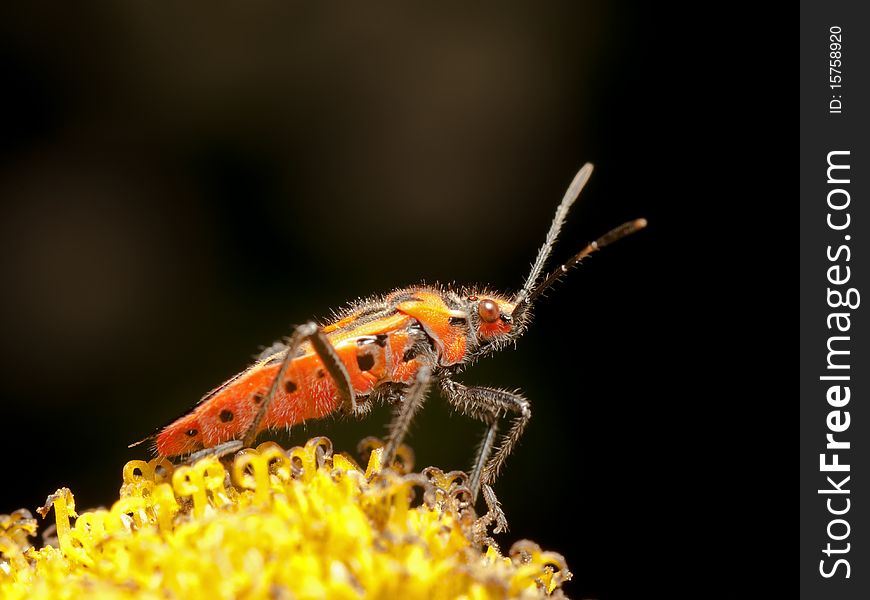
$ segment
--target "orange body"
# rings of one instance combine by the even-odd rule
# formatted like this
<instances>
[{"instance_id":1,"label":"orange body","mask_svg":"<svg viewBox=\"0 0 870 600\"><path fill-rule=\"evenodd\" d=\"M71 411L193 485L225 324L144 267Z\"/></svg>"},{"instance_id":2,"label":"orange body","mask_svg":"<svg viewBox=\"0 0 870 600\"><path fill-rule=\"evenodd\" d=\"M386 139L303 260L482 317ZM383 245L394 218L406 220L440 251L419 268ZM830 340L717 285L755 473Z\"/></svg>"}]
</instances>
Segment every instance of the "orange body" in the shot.
<instances>
[{"instance_id":1,"label":"orange body","mask_svg":"<svg viewBox=\"0 0 870 600\"><path fill-rule=\"evenodd\" d=\"M388 447L398 445L429 384L436 383L452 405L461 412L485 423L488 429L472 477L474 495L483 477L494 478L531 418L529 404L519 393L480 386L463 386L451 377L471 362L516 342L530 323L532 303L571 269L592 253L646 226L644 218L627 222L595 240L543 278L543 271L569 210L590 177L593 167L587 162L575 175L558 208L524 285L510 300L500 295L476 290L459 291L424 285L399 289L385 296L358 302L320 328L309 322L294 331L291 343L295 356L288 357L289 347L278 344L269 349L251 366L205 396L193 410L153 435L155 451L162 456L180 456L237 439L249 444L262 429L286 427L335 412L340 407L348 413L361 415L368 411L373 401L401 401L406 414L394 420ZM493 457L487 462L500 417L513 413L514 420Z\"/></svg>"},{"instance_id":2,"label":"orange body","mask_svg":"<svg viewBox=\"0 0 870 600\"><path fill-rule=\"evenodd\" d=\"M464 306L465 299L457 294L430 287L416 287L397 290L381 299L364 301L350 308L334 322L322 328L348 373L362 413L369 409L372 395L388 391L387 384L410 385L421 365L437 368L461 364L480 340L509 332L510 325L500 321L494 323L474 322ZM155 451L161 456L178 456L240 438L252 422L280 367L285 353L279 352L260 359L251 366L205 396L192 412L178 419L155 435ZM338 388L309 343L305 343L289 365L282 384L278 388L258 430L286 427L333 413L341 403ZM508 315L514 306L502 297L487 295Z\"/></svg>"}]
</instances>

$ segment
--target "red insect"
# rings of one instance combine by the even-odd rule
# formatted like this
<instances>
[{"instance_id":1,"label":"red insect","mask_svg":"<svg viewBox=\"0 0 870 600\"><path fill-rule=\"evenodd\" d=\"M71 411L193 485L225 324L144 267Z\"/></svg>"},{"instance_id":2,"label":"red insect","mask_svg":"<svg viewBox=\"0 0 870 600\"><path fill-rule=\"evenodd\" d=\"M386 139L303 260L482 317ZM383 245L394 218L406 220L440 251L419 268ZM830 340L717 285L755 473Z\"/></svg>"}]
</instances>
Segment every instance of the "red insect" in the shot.
<instances>
[{"instance_id":1,"label":"red insect","mask_svg":"<svg viewBox=\"0 0 870 600\"><path fill-rule=\"evenodd\" d=\"M229 443L232 448L251 445L262 430L287 427L339 411L347 415L363 416L376 401L395 402L397 409L384 450L384 464L390 464L415 413L434 384L455 409L488 425L472 469L470 486L474 499L482 487L490 509L498 513L490 486L528 424L531 414L528 401L517 393L495 388L463 385L452 378L460 369L512 343L524 333L530 322L532 303L570 268L594 251L646 226L643 218L621 225L587 246L541 281L541 274L569 210L592 173L592 165L587 163L576 175L558 208L547 237L522 288L511 298L476 288L458 290L422 285L405 288L352 304L335 321L320 327L312 321L298 327L284 343L277 343L262 353L255 363L206 395L192 411L151 436L158 456L180 456ZM500 416L513 415L513 420L493 454Z\"/></svg>"}]
</instances>

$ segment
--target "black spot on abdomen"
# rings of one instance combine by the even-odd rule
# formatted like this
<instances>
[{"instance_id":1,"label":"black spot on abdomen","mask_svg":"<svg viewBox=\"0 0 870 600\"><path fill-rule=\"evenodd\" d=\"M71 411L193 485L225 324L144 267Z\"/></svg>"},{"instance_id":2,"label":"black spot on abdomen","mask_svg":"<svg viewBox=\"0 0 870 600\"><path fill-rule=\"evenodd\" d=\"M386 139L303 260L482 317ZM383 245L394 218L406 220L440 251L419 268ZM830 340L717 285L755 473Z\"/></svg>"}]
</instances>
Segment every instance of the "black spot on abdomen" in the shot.
<instances>
[{"instance_id":1,"label":"black spot on abdomen","mask_svg":"<svg viewBox=\"0 0 870 600\"><path fill-rule=\"evenodd\" d=\"M234 417L233 412L227 409L225 409L220 412L219 417L222 422L226 423L232 421Z\"/></svg>"},{"instance_id":2,"label":"black spot on abdomen","mask_svg":"<svg viewBox=\"0 0 870 600\"><path fill-rule=\"evenodd\" d=\"M375 357L370 354L358 354L356 358L360 370L364 372L371 370L375 364Z\"/></svg>"}]
</instances>

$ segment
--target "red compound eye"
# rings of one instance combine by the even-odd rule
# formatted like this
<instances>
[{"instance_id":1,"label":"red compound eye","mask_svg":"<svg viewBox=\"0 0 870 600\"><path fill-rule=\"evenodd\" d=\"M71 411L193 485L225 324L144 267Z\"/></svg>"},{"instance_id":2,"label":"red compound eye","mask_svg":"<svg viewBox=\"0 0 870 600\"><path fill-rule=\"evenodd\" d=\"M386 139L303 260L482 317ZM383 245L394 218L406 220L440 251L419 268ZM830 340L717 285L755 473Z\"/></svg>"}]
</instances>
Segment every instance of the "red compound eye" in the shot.
<instances>
[{"instance_id":1,"label":"red compound eye","mask_svg":"<svg viewBox=\"0 0 870 600\"><path fill-rule=\"evenodd\" d=\"M478 312L481 320L487 323L492 323L498 320L500 316L500 310L496 302L489 300L482 300L478 306Z\"/></svg>"}]
</instances>

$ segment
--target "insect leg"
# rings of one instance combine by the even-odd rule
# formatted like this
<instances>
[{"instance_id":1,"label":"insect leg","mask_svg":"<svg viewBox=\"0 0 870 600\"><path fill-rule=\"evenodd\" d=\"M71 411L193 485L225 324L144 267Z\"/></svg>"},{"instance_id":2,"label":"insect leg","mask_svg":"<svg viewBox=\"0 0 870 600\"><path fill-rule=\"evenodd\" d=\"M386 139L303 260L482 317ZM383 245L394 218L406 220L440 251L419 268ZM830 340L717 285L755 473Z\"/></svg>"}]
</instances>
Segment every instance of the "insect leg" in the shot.
<instances>
[{"instance_id":1,"label":"insect leg","mask_svg":"<svg viewBox=\"0 0 870 600\"><path fill-rule=\"evenodd\" d=\"M492 422L488 426L485 434L477 450L472 469L469 485L473 495L473 500L476 500L480 487L481 474L492 451L498 430L498 419L494 417Z\"/></svg>"},{"instance_id":2,"label":"insect leg","mask_svg":"<svg viewBox=\"0 0 870 600\"><path fill-rule=\"evenodd\" d=\"M520 438L531 417L530 405L526 399L515 393L493 388L481 387L469 387L445 378L442 381L442 387L449 402L461 413L484 422L489 426L475 458L470 484L473 499L477 498L478 493L483 489L486 503L497 524L496 533L506 530L506 522L491 487L500 470ZM498 429L498 418L509 413L516 415L510 428L502 438L499 446L490 457Z\"/></svg>"},{"instance_id":3,"label":"insect leg","mask_svg":"<svg viewBox=\"0 0 870 600\"><path fill-rule=\"evenodd\" d=\"M486 423L489 427L478 452L479 456L475 459L475 467L480 469L479 484L492 484L500 470L521 436L531 417L530 403L519 394L499 389L475 386L469 387L446 378L442 382L442 387L448 400L459 412ZM517 414L508 432L502 438L501 444L490 459L489 455L492 450L494 437L497 431L497 419L506 414ZM472 491L475 496L479 493L472 473Z\"/></svg>"},{"instance_id":4,"label":"insect leg","mask_svg":"<svg viewBox=\"0 0 870 600\"><path fill-rule=\"evenodd\" d=\"M349 374L326 336L313 321L297 327L288 339L285 353L277 373L253 420L248 427L242 439L245 447L251 446L255 440L261 423L267 412L268 408L275 396L279 387L284 381L287 369L292 361L297 355L300 345L307 340L311 341L312 346L326 369L337 385L338 391L342 398L341 408L347 414L353 413L356 407L355 396L350 380Z\"/></svg>"},{"instance_id":5,"label":"insect leg","mask_svg":"<svg viewBox=\"0 0 870 600\"><path fill-rule=\"evenodd\" d=\"M382 464L388 466L392 464L399 446L407 433L412 419L425 400L431 379L431 369L427 366L421 366L417 373L415 382L409 390L400 404L390 425L388 438L383 451Z\"/></svg>"},{"instance_id":6,"label":"insect leg","mask_svg":"<svg viewBox=\"0 0 870 600\"><path fill-rule=\"evenodd\" d=\"M192 465L201 459L211 456L219 459L242 449L245 446L241 440L229 440L211 448L207 448L194 452L184 460L184 464L188 465Z\"/></svg>"},{"instance_id":7,"label":"insect leg","mask_svg":"<svg viewBox=\"0 0 870 600\"><path fill-rule=\"evenodd\" d=\"M331 343L318 326L313 335L309 338L313 348L337 386L342 400L340 407L344 415L352 415L356 410L356 400L350 377L344 364L339 357ZM314 325L310 321L307 325Z\"/></svg>"},{"instance_id":8,"label":"insect leg","mask_svg":"<svg viewBox=\"0 0 870 600\"><path fill-rule=\"evenodd\" d=\"M497 477L501 468L521 437L531 417L530 405L527 400L516 394L499 390L493 390L486 388L476 388L491 394L490 398L501 404L506 412L509 411L517 414L507 433L503 436L501 444L483 468L480 481L482 485L492 484Z\"/></svg>"},{"instance_id":9,"label":"insect leg","mask_svg":"<svg viewBox=\"0 0 870 600\"><path fill-rule=\"evenodd\" d=\"M287 345L282 341L275 341L272 345L268 347L263 349L256 359L257 362L262 361L266 359L281 353L287 350Z\"/></svg>"}]
</instances>

